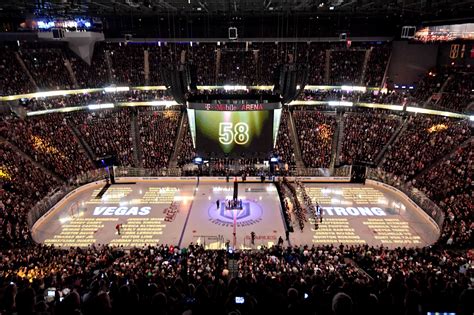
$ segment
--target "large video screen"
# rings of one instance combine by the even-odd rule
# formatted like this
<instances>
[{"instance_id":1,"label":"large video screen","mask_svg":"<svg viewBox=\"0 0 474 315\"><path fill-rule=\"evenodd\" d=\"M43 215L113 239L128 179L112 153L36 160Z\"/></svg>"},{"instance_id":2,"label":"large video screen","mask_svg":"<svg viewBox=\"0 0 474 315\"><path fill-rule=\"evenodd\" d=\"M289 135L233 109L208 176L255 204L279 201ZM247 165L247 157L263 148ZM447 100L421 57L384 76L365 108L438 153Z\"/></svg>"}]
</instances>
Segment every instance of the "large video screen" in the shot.
<instances>
[{"instance_id":1,"label":"large video screen","mask_svg":"<svg viewBox=\"0 0 474 315\"><path fill-rule=\"evenodd\" d=\"M262 156L267 155L273 148L275 131L277 131L279 122L279 114L278 121L274 121L274 110L246 111L217 111L195 110L194 113L195 124L191 129L195 128L195 143L196 150L198 155L206 157L210 155L217 156L240 156L244 154L248 156ZM280 114L280 110L275 110Z\"/></svg>"}]
</instances>

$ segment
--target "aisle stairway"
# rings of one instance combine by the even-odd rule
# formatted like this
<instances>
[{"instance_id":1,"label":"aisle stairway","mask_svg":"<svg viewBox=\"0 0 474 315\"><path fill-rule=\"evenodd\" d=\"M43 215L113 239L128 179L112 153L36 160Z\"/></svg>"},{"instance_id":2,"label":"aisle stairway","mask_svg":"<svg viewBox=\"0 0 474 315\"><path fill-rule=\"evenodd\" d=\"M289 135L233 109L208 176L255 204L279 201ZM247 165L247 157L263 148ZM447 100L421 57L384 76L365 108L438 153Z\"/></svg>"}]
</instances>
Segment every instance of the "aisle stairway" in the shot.
<instances>
[{"instance_id":1,"label":"aisle stairway","mask_svg":"<svg viewBox=\"0 0 474 315\"><path fill-rule=\"evenodd\" d=\"M393 50L391 50L387 63L386 67L385 68L384 75L381 83L380 88L382 88L384 87L388 77L389 66L390 66L391 61L393 53Z\"/></svg>"},{"instance_id":2,"label":"aisle stairway","mask_svg":"<svg viewBox=\"0 0 474 315\"><path fill-rule=\"evenodd\" d=\"M132 110L131 113L130 135L132 139L133 149L133 153L134 165L141 168L142 166L143 159L142 158L142 152L141 147L140 134L139 129L137 121L137 116L138 114L136 110Z\"/></svg>"},{"instance_id":3,"label":"aisle stairway","mask_svg":"<svg viewBox=\"0 0 474 315\"><path fill-rule=\"evenodd\" d=\"M25 64L23 60L18 52L15 52L15 56L21 67L25 73L28 77L31 83L32 83L36 90L39 90L38 86L28 69Z\"/></svg>"},{"instance_id":4,"label":"aisle stairway","mask_svg":"<svg viewBox=\"0 0 474 315\"><path fill-rule=\"evenodd\" d=\"M433 93L424 104L423 107L436 107L439 102L442 98L444 96L438 97L435 101L431 101L433 100ZM440 88L436 93L442 95L442 94L450 81L454 79L454 75L450 75L443 83Z\"/></svg>"},{"instance_id":5,"label":"aisle stairway","mask_svg":"<svg viewBox=\"0 0 474 315\"><path fill-rule=\"evenodd\" d=\"M445 79L443 83L438 90L434 90L429 96L423 103L420 107L427 108L431 107L437 103L438 103L439 99L433 102L432 103L433 95L440 93L444 90L451 78L451 76L447 76L449 77Z\"/></svg>"},{"instance_id":6,"label":"aisle stairway","mask_svg":"<svg viewBox=\"0 0 474 315\"><path fill-rule=\"evenodd\" d=\"M372 46L370 49L366 50L363 64L362 69L362 73L361 78L359 84L361 85L365 85L365 79L367 67L369 61L373 48Z\"/></svg>"},{"instance_id":7,"label":"aisle stairway","mask_svg":"<svg viewBox=\"0 0 474 315\"><path fill-rule=\"evenodd\" d=\"M185 134L186 130L186 128L184 128L184 124L186 117L187 113L185 112L181 114L178 130L176 139L173 152L171 155L169 162L169 169L174 169L178 168L178 162L177 160Z\"/></svg>"},{"instance_id":8,"label":"aisle stairway","mask_svg":"<svg viewBox=\"0 0 474 315\"><path fill-rule=\"evenodd\" d=\"M452 149L450 152L426 167L414 176L412 179L417 179L421 177L427 173L432 169L439 165L445 161L451 159L456 153L459 149L467 147L470 143L474 142L474 137L471 137L462 143L458 146Z\"/></svg>"},{"instance_id":9,"label":"aisle stairway","mask_svg":"<svg viewBox=\"0 0 474 315\"><path fill-rule=\"evenodd\" d=\"M216 51L216 58L215 63L216 61L215 68L215 81L216 83L219 77L220 68L221 56L221 50L219 47Z\"/></svg>"},{"instance_id":10,"label":"aisle stairway","mask_svg":"<svg viewBox=\"0 0 474 315\"><path fill-rule=\"evenodd\" d=\"M70 62L69 59L65 58L64 60L64 64L66 68L72 83L73 83L74 88L79 88L79 86L75 75Z\"/></svg>"},{"instance_id":11,"label":"aisle stairway","mask_svg":"<svg viewBox=\"0 0 474 315\"><path fill-rule=\"evenodd\" d=\"M107 66L108 80L109 83L115 83L114 77L114 73L113 69L112 62L110 54L110 51L106 50L105 53L105 61Z\"/></svg>"},{"instance_id":12,"label":"aisle stairway","mask_svg":"<svg viewBox=\"0 0 474 315\"><path fill-rule=\"evenodd\" d=\"M330 58L331 50L327 49L329 50L326 50L325 67L325 71L324 82L325 84L329 84L330 80Z\"/></svg>"},{"instance_id":13,"label":"aisle stairway","mask_svg":"<svg viewBox=\"0 0 474 315\"><path fill-rule=\"evenodd\" d=\"M68 123L67 125L74 136L80 145L80 150L87 156L88 156L91 161L94 166L97 160L97 157L94 152L89 145L81 135L79 130L72 123Z\"/></svg>"},{"instance_id":14,"label":"aisle stairway","mask_svg":"<svg viewBox=\"0 0 474 315\"><path fill-rule=\"evenodd\" d=\"M391 146L397 142L399 137L403 134L407 127L409 118L407 116L397 130L395 131L387 143L379 153L375 159L374 163L379 167L382 165L385 160L385 154Z\"/></svg>"},{"instance_id":15,"label":"aisle stairway","mask_svg":"<svg viewBox=\"0 0 474 315\"><path fill-rule=\"evenodd\" d=\"M10 147L17 153L34 165L34 166L39 168L40 169L45 173L51 176L57 180L59 182L65 182L64 180L59 177L59 175L58 175L47 168L40 163L37 162L31 157L27 154L22 151L14 144L8 141L2 137L0 137L0 143L5 143Z\"/></svg>"},{"instance_id":16,"label":"aisle stairway","mask_svg":"<svg viewBox=\"0 0 474 315\"><path fill-rule=\"evenodd\" d=\"M331 150L331 154L330 171L332 175L337 160L338 154L338 148L339 144L340 132L341 131L339 126L342 124L340 115L336 115L336 122L338 127L336 128L332 141Z\"/></svg>"},{"instance_id":17,"label":"aisle stairway","mask_svg":"<svg viewBox=\"0 0 474 315\"><path fill-rule=\"evenodd\" d=\"M344 122L344 118L346 114L341 115L337 115L336 119L337 121L337 132L336 130L337 136L337 142L336 151L333 156L335 160L333 167L335 166L339 166L339 157L342 150L342 148L344 137L344 127L345 129Z\"/></svg>"},{"instance_id":18,"label":"aisle stairway","mask_svg":"<svg viewBox=\"0 0 474 315\"><path fill-rule=\"evenodd\" d=\"M145 85L148 86L150 82L150 73L149 56L149 52L148 50L144 50L144 71Z\"/></svg>"},{"instance_id":19,"label":"aisle stairway","mask_svg":"<svg viewBox=\"0 0 474 315\"><path fill-rule=\"evenodd\" d=\"M289 125L290 137L292 141L293 149L293 150L295 157L296 169L300 170L305 168L305 166L302 159L301 150L300 148L298 136L295 124L292 113L293 112L289 111Z\"/></svg>"}]
</instances>

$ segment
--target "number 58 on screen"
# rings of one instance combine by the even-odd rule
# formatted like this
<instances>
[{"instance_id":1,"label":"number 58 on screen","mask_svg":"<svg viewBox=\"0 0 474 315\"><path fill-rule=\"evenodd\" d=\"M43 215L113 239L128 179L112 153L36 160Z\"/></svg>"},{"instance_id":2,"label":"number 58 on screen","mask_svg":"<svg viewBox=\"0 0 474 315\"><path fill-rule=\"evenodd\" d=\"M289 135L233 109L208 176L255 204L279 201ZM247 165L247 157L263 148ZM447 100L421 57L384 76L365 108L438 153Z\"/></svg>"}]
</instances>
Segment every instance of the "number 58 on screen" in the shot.
<instances>
[{"instance_id":1,"label":"number 58 on screen","mask_svg":"<svg viewBox=\"0 0 474 315\"><path fill-rule=\"evenodd\" d=\"M221 144L228 145L234 143L239 145L243 145L249 142L249 128L248 124L241 122L235 124L226 122L224 123L219 123L219 141Z\"/></svg>"}]
</instances>

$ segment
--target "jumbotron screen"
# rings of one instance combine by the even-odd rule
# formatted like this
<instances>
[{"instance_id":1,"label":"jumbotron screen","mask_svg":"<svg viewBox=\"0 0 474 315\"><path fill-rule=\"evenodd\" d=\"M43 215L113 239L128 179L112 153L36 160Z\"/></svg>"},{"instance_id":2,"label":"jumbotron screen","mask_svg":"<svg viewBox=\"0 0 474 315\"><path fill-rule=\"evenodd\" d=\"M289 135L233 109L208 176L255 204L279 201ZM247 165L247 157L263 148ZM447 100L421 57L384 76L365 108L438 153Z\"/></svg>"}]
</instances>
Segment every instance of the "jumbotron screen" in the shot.
<instances>
[{"instance_id":1,"label":"jumbotron screen","mask_svg":"<svg viewBox=\"0 0 474 315\"><path fill-rule=\"evenodd\" d=\"M250 156L267 156L269 152L273 149L280 120L281 113L281 109L271 110L243 111L220 111L188 110L188 117L190 121L190 127L197 154L200 156L206 157L210 155L215 156L241 156L242 154Z\"/></svg>"}]
</instances>

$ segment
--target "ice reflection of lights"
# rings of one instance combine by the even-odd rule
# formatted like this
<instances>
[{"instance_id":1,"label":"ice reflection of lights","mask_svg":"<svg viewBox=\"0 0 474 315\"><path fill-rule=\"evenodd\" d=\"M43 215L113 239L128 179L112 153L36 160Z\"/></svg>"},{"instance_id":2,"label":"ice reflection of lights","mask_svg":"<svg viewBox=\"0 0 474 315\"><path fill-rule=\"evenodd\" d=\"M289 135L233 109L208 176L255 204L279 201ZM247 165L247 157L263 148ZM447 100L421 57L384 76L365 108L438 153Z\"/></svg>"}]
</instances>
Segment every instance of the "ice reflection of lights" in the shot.
<instances>
[{"instance_id":1,"label":"ice reflection of lights","mask_svg":"<svg viewBox=\"0 0 474 315\"><path fill-rule=\"evenodd\" d=\"M126 201L122 201L118 204L121 206L125 206L129 204L130 203Z\"/></svg>"},{"instance_id":2,"label":"ice reflection of lights","mask_svg":"<svg viewBox=\"0 0 474 315\"><path fill-rule=\"evenodd\" d=\"M211 196L210 197L209 195L208 200L211 200Z\"/></svg>"},{"instance_id":3,"label":"ice reflection of lights","mask_svg":"<svg viewBox=\"0 0 474 315\"><path fill-rule=\"evenodd\" d=\"M404 210L406 210L406 208L404 204L400 202L393 201L391 204L391 207L395 209ZM388 202L387 203L388 205Z\"/></svg>"},{"instance_id":4,"label":"ice reflection of lights","mask_svg":"<svg viewBox=\"0 0 474 315\"><path fill-rule=\"evenodd\" d=\"M61 224L63 224L72 220L72 217L62 217L64 218L60 218L59 220Z\"/></svg>"},{"instance_id":5,"label":"ice reflection of lights","mask_svg":"<svg viewBox=\"0 0 474 315\"><path fill-rule=\"evenodd\" d=\"M331 203L334 204L340 204L341 202L341 200L340 199L332 198L331 199Z\"/></svg>"},{"instance_id":6,"label":"ice reflection of lights","mask_svg":"<svg viewBox=\"0 0 474 315\"><path fill-rule=\"evenodd\" d=\"M174 192L178 190L180 190L175 187L170 187L166 186L168 187L163 187L159 188L159 192L160 194L163 193Z\"/></svg>"},{"instance_id":7,"label":"ice reflection of lights","mask_svg":"<svg viewBox=\"0 0 474 315\"><path fill-rule=\"evenodd\" d=\"M218 187L213 187L213 192L222 192L222 191L226 192L233 191L233 188L231 187L226 187L216 186Z\"/></svg>"},{"instance_id":8,"label":"ice reflection of lights","mask_svg":"<svg viewBox=\"0 0 474 315\"><path fill-rule=\"evenodd\" d=\"M184 203L186 203L188 201L192 201L194 199L193 196L174 196L173 199L173 201L180 201Z\"/></svg>"},{"instance_id":9,"label":"ice reflection of lights","mask_svg":"<svg viewBox=\"0 0 474 315\"><path fill-rule=\"evenodd\" d=\"M273 192L277 190L275 186L267 186L266 189L267 192Z\"/></svg>"},{"instance_id":10,"label":"ice reflection of lights","mask_svg":"<svg viewBox=\"0 0 474 315\"><path fill-rule=\"evenodd\" d=\"M321 193L324 195L326 195L331 193L331 189L327 189L323 188L322 190L321 188Z\"/></svg>"},{"instance_id":11,"label":"ice reflection of lights","mask_svg":"<svg viewBox=\"0 0 474 315\"><path fill-rule=\"evenodd\" d=\"M387 205L388 205L388 200L384 198L380 198L382 199L378 199L377 202L378 204Z\"/></svg>"},{"instance_id":12,"label":"ice reflection of lights","mask_svg":"<svg viewBox=\"0 0 474 315\"><path fill-rule=\"evenodd\" d=\"M262 200L262 196L259 196L259 200Z\"/></svg>"},{"instance_id":13,"label":"ice reflection of lights","mask_svg":"<svg viewBox=\"0 0 474 315\"><path fill-rule=\"evenodd\" d=\"M225 198L225 200L233 200L233 196L231 195L226 195ZM245 200L246 200L247 197L245 196L239 196L238 199Z\"/></svg>"}]
</instances>

